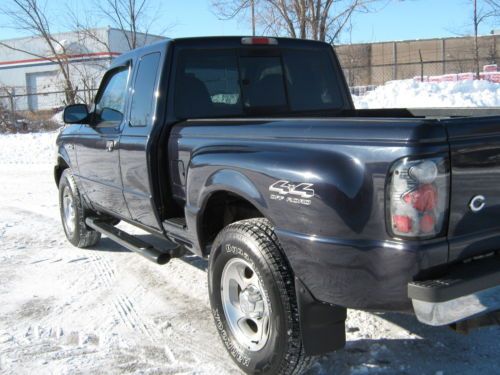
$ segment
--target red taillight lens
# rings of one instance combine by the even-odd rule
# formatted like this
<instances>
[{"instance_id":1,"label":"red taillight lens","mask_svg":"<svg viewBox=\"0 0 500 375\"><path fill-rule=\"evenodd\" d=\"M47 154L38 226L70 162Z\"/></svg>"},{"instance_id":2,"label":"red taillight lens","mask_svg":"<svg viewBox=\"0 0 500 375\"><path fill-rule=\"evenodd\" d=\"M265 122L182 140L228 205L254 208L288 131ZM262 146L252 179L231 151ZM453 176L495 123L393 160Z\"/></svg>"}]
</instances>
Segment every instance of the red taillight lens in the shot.
<instances>
[{"instance_id":1,"label":"red taillight lens","mask_svg":"<svg viewBox=\"0 0 500 375\"><path fill-rule=\"evenodd\" d=\"M435 209L437 205L438 195L436 187L432 184L425 184L420 186L417 190L406 193L403 197L403 200L407 203L411 204L414 208L421 212L431 211Z\"/></svg>"},{"instance_id":2,"label":"red taillight lens","mask_svg":"<svg viewBox=\"0 0 500 375\"><path fill-rule=\"evenodd\" d=\"M436 223L434 217L430 214L424 214L420 220L420 229L422 233L432 233L435 227Z\"/></svg>"},{"instance_id":3,"label":"red taillight lens","mask_svg":"<svg viewBox=\"0 0 500 375\"><path fill-rule=\"evenodd\" d=\"M277 39L273 38L261 37L244 37L246 38L242 38L241 43L244 45L278 45L278 43Z\"/></svg>"},{"instance_id":4,"label":"red taillight lens","mask_svg":"<svg viewBox=\"0 0 500 375\"><path fill-rule=\"evenodd\" d=\"M394 225L397 230L402 233L407 233L411 232L412 228L412 220L410 217L401 215L394 215L393 220Z\"/></svg>"},{"instance_id":5,"label":"red taillight lens","mask_svg":"<svg viewBox=\"0 0 500 375\"><path fill-rule=\"evenodd\" d=\"M448 207L449 174L447 158L438 158L419 160L413 160L406 158L395 163L391 170L387 196L389 201L387 206L389 211L388 215L390 223L390 232L397 237L420 238L434 237L440 234L443 230L445 218Z\"/></svg>"}]
</instances>

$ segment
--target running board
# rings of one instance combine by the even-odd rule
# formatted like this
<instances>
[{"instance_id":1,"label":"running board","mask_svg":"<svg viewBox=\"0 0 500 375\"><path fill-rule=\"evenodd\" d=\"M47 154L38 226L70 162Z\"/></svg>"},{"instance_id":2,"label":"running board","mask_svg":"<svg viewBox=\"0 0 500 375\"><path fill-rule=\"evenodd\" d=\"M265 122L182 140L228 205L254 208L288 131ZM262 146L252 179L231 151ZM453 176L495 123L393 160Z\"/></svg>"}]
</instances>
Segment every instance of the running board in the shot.
<instances>
[{"instance_id":1,"label":"running board","mask_svg":"<svg viewBox=\"0 0 500 375\"><path fill-rule=\"evenodd\" d=\"M131 251L135 252L143 256L149 260L161 265L168 263L180 247L172 242L172 249L167 252L163 252L156 248L152 245L109 224L101 221L97 218L86 218L85 222L87 226L105 235L113 241L117 243Z\"/></svg>"}]
</instances>

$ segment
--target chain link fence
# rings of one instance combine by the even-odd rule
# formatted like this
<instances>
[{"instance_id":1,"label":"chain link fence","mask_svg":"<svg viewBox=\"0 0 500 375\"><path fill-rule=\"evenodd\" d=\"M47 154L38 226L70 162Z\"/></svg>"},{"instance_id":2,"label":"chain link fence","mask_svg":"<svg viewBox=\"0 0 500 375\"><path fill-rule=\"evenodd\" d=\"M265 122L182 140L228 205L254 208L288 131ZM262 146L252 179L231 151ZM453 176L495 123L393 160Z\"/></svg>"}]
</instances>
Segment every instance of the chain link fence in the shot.
<instances>
[{"instance_id":1,"label":"chain link fence","mask_svg":"<svg viewBox=\"0 0 500 375\"><path fill-rule=\"evenodd\" d=\"M479 37L476 52L476 46L472 37L407 41L366 44L343 45L335 47L348 83L353 94L362 95L389 81L411 79L426 81L450 81L468 79L475 79L477 74L477 66L481 72L484 66L494 65L499 62L498 51L500 47L500 39L498 35ZM481 75L481 79L489 79L495 81L499 76L494 77L485 73Z\"/></svg>"},{"instance_id":2,"label":"chain link fence","mask_svg":"<svg viewBox=\"0 0 500 375\"><path fill-rule=\"evenodd\" d=\"M0 87L0 133L7 133L26 132L56 129L61 126L62 120L60 113L66 104L65 91L50 91L34 93L27 92L26 87ZM92 88L81 90L76 90L76 103L90 103L97 90Z\"/></svg>"},{"instance_id":3,"label":"chain link fence","mask_svg":"<svg viewBox=\"0 0 500 375\"><path fill-rule=\"evenodd\" d=\"M343 66L344 73L349 86L353 88L358 87L365 87L368 91L372 88L382 85L389 81L398 80L412 79L424 81L428 81L430 77L436 77L446 75L457 75L456 79L463 79L462 75L467 75L467 78L471 77L471 79L475 79L475 60L461 60L459 61L434 61L419 63L405 63L363 66ZM480 63L481 71L484 66L489 64L489 61L483 59Z\"/></svg>"}]
</instances>

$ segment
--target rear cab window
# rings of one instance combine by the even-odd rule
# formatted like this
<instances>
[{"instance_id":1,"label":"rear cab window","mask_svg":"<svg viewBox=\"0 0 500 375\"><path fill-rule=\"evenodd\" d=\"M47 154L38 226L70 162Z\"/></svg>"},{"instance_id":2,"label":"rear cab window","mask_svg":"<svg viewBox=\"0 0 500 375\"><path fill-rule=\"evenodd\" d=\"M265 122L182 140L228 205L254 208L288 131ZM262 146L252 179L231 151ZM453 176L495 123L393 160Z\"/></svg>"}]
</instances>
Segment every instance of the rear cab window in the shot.
<instances>
[{"instance_id":1,"label":"rear cab window","mask_svg":"<svg viewBox=\"0 0 500 375\"><path fill-rule=\"evenodd\" d=\"M194 49L185 48L178 51L175 84L174 109L177 118L194 118L227 117L270 115L283 115L316 111L345 109L346 102L330 50L324 47L315 49L307 48L288 48Z\"/></svg>"}]
</instances>

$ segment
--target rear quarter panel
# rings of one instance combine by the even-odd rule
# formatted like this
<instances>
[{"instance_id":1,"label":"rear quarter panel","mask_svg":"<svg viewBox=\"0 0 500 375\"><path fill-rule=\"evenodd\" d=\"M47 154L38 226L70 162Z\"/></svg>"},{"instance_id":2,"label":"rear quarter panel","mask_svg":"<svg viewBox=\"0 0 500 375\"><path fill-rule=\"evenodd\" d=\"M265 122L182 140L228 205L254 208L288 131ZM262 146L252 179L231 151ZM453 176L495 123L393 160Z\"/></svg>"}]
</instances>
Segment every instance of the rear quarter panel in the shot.
<instances>
[{"instance_id":1,"label":"rear quarter panel","mask_svg":"<svg viewBox=\"0 0 500 375\"><path fill-rule=\"evenodd\" d=\"M187 171L184 190L174 172L178 191L184 191L177 198L186 200L186 217L194 238L199 239L200 213L212 193L221 190L230 191L248 200L275 225L275 229L295 272L306 284L317 298L351 307L363 307L364 290L371 294L370 282L375 288L381 282L398 278L390 293L395 295L389 297L397 305L405 298L405 280L409 280L421 270L447 261L448 251L446 240L424 243L399 242L388 236L385 221L385 185L388 171L393 162L408 155L430 155L449 152L444 128L435 123L416 120L362 119L340 119L210 120L188 121L174 126L170 141L171 157L181 160ZM308 188L306 198L270 190L279 181ZM345 297L352 294L354 286L358 292L355 301ZM358 281L352 279L361 273L366 276ZM337 290L327 287L333 283L338 284ZM198 251L206 244L197 243Z\"/></svg>"}]
</instances>

